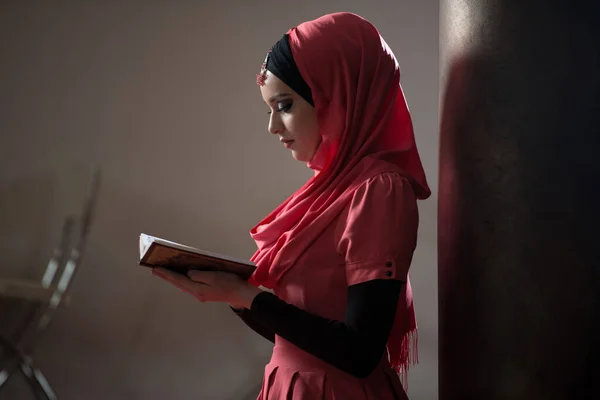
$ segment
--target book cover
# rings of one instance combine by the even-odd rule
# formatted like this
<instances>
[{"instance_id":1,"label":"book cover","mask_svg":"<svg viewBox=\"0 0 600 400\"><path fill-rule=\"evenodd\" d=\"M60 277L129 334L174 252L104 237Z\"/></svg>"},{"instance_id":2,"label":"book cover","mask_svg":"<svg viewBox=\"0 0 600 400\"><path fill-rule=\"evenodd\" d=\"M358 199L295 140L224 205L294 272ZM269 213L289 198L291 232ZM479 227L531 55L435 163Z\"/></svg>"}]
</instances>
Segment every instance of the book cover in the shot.
<instances>
[{"instance_id":1,"label":"book cover","mask_svg":"<svg viewBox=\"0 0 600 400\"><path fill-rule=\"evenodd\" d=\"M163 267L179 273L185 274L192 269L207 271L220 271L232 273L240 276L245 279L248 279L257 267L251 262L209 252L145 234L141 233L139 240L139 265L150 268L157 267Z\"/></svg>"}]
</instances>

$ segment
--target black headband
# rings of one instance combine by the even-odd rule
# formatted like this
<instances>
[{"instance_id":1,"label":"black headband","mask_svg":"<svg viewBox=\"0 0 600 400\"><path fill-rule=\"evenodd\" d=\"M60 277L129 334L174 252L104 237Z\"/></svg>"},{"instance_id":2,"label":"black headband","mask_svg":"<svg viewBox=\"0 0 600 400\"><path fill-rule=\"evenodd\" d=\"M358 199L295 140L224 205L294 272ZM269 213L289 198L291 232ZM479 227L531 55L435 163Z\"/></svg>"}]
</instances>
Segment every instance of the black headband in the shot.
<instances>
[{"instance_id":1,"label":"black headband","mask_svg":"<svg viewBox=\"0 0 600 400\"><path fill-rule=\"evenodd\" d=\"M303 98L310 104L314 106L311 89L301 75L294 60L291 49L289 45L289 35L285 34L273 47L266 60L266 69L276 76Z\"/></svg>"}]
</instances>

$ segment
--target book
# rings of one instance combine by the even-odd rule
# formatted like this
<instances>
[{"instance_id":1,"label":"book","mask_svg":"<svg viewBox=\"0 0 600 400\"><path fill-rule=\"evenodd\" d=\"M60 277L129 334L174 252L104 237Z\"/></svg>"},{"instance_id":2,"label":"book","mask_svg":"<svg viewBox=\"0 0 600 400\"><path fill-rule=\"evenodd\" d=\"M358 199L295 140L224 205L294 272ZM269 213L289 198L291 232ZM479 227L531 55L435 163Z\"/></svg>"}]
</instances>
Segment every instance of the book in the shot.
<instances>
[{"instance_id":1,"label":"book","mask_svg":"<svg viewBox=\"0 0 600 400\"><path fill-rule=\"evenodd\" d=\"M251 262L209 252L156 237L142 233L139 239L139 265L150 268L157 267L163 267L173 271L185 274L190 270L213 271L219 271L233 273L247 280L256 268L255 264Z\"/></svg>"}]
</instances>

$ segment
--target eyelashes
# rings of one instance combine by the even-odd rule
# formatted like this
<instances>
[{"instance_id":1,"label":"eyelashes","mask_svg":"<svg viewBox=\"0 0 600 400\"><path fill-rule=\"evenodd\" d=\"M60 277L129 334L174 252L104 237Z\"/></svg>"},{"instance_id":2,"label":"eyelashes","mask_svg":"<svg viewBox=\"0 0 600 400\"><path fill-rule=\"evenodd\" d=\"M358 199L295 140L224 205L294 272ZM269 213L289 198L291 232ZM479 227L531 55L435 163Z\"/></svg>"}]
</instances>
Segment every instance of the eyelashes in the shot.
<instances>
[{"instance_id":1,"label":"eyelashes","mask_svg":"<svg viewBox=\"0 0 600 400\"><path fill-rule=\"evenodd\" d=\"M286 102L281 102L277 103L277 111L280 112L288 112L291 108L293 103L292 101L288 101Z\"/></svg>"},{"instance_id":2,"label":"eyelashes","mask_svg":"<svg viewBox=\"0 0 600 400\"><path fill-rule=\"evenodd\" d=\"M278 102L277 105L276 112L282 112L286 113L289 112L293 104L293 102L291 101L288 101L284 102ZM270 110L267 113L269 116L272 112Z\"/></svg>"}]
</instances>

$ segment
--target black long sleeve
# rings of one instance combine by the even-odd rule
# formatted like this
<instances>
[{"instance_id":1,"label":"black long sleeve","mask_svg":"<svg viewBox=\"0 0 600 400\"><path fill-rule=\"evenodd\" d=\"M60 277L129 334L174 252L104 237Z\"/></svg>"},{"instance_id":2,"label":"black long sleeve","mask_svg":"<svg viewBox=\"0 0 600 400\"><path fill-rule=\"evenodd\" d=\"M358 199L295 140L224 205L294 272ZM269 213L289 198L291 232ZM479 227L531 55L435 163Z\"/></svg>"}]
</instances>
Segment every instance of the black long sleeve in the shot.
<instances>
[{"instance_id":1,"label":"black long sleeve","mask_svg":"<svg viewBox=\"0 0 600 400\"><path fill-rule=\"evenodd\" d=\"M275 335L273 331L263 326L257 322L253 319L251 311L247 309L238 309L232 308L235 314L239 316L246 325L254 331L269 341L273 343L275 342Z\"/></svg>"},{"instance_id":2,"label":"black long sleeve","mask_svg":"<svg viewBox=\"0 0 600 400\"><path fill-rule=\"evenodd\" d=\"M376 367L384 353L389 334L393 323L399 296L403 288L403 283L397 280L375 280L348 287L347 307L344 321L334 321L313 314L289 304L267 291L256 296L250 309L238 313L247 325L269 340L276 334L307 352L350 374L360 378L368 376Z\"/></svg>"}]
</instances>

